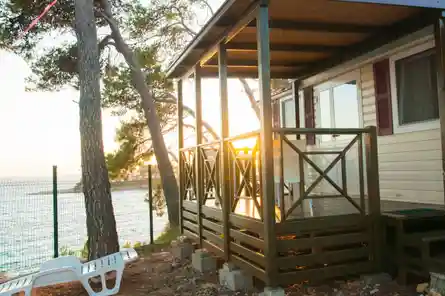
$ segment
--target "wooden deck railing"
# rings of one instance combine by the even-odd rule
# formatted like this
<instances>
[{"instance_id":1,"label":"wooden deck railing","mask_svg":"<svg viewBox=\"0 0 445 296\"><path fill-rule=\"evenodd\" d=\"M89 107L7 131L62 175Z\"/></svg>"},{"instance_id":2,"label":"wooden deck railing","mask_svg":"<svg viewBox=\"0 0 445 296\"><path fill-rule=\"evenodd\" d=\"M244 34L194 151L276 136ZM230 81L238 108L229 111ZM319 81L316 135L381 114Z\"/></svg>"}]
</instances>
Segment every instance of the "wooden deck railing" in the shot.
<instances>
[{"instance_id":1,"label":"wooden deck railing","mask_svg":"<svg viewBox=\"0 0 445 296\"><path fill-rule=\"evenodd\" d=\"M297 207L301 206L305 200L340 198L345 198L360 214L366 214L365 193L365 178L364 141L368 141L370 136L370 128L354 129L307 129L284 128L273 130L279 146L280 152L275 160L279 162L277 166L279 167L279 190L278 195L280 199L279 203L281 215L281 221L285 221L290 217ZM288 167L294 165L285 161L284 147L287 146L298 158L298 163L296 163L299 180L299 198L286 209L285 200L285 190L288 189L289 194L295 195L285 182L284 173L284 167ZM289 139L289 135L295 136L296 140L308 135L320 136L321 135L333 135L337 136L348 135L352 138L347 140L343 148L335 147L329 149L323 148L308 149L303 139L304 147L299 147L295 141ZM348 189L346 156L353 146L357 146L358 178L358 198L353 198ZM324 169L312 159L308 156L312 155L329 156L335 156ZM334 191L332 194L313 194L314 190L322 181L326 181ZM328 175L338 165L340 166L341 176L341 185ZM309 169L314 171L319 175L313 180L307 180L305 172ZM376 173L370 172L369 177L374 178L378 176ZM373 184L376 180L371 180Z\"/></svg>"},{"instance_id":2,"label":"wooden deck railing","mask_svg":"<svg viewBox=\"0 0 445 296\"><path fill-rule=\"evenodd\" d=\"M282 128L273 130L275 142L280 150L274 156L275 167L280 169L274 171L275 178L279 180L274 197L266 197L275 199L278 212L277 221L283 222L293 217L296 209L301 206L305 200L313 200L343 198L348 201L357 212L363 215L372 210L377 212L380 207L378 197L367 201L371 203L366 205L366 199L370 194L365 194L370 187L378 185L378 172L373 169L377 166L371 163L375 158L371 149L372 135L372 128L340 129L308 129ZM238 136L225 139L223 144L227 145L229 175L230 213L237 213L262 220L262 188L260 146L259 130ZM221 142L219 141L181 149L180 153L181 167L182 199L192 201L200 200L201 205L206 205L209 200L214 200L213 206L219 207L223 204L221 189ZM318 145L307 147L303 139L303 147L290 137L297 139L303 138L307 135L334 135L338 136L349 135L350 137L343 147L335 147L325 148ZM348 172L351 168L347 163L347 155L351 153L354 147L357 175L356 180L349 180L356 185L355 191L348 188ZM284 167L293 168L298 178L298 189L284 179ZM324 169L312 156L321 156L325 161L328 156L334 157ZM323 182L328 184L332 190L328 193L315 193L316 189ZM251 204L254 210L244 213L240 212L240 201ZM287 205L286 195L298 196L297 200ZM334 180L329 174L335 170L339 170L338 180ZM290 150L298 160L294 164L291 158L287 159ZM310 170L316 175L312 180L307 177Z\"/></svg>"},{"instance_id":3,"label":"wooden deck railing","mask_svg":"<svg viewBox=\"0 0 445 296\"><path fill-rule=\"evenodd\" d=\"M261 180L260 176L261 166L261 161L259 151L260 140L259 137L259 132L254 132L238 136L226 139L224 141L228 148L229 155L228 159L230 176L230 209L231 213L239 213L240 201L251 202L254 208L249 211L245 209L241 214L262 220L261 193Z\"/></svg>"},{"instance_id":4,"label":"wooden deck railing","mask_svg":"<svg viewBox=\"0 0 445 296\"><path fill-rule=\"evenodd\" d=\"M254 132L194 147L180 149L181 223L183 233L195 239L203 247L249 271L262 280L267 279L265 251L268 247L265 240L266 226L262 220L264 199L274 199L276 206L276 262L280 264L273 268L280 274L279 281L289 284L295 278L304 280L316 274L342 276L352 269L353 273L372 270L379 258L378 227L375 219L380 209L378 186L376 131L375 127L359 129L274 129L274 147L275 177L279 180L275 196L263 196L260 144L260 132ZM355 208L355 213L338 212L325 217L308 217L295 215L295 210L307 200L333 199L342 198ZM326 149L320 145L308 146L303 142L295 141L309 134L318 135L351 135L342 148L332 147ZM353 148L357 150L358 174L358 190L354 193L347 185L355 180L348 179L347 155ZM284 169L295 166L299 187L295 188L285 182ZM324 168L311 157L333 156L332 160ZM324 180L335 193L316 193L318 187ZM292 194L295 189L300 197L285 206L285 195ZM222 151L226 151L226 176L222 172ZM339 181L329 175L335 167L339 168ZM307 177L309 169L318 175L311 179ZM298 161L294 163L291 158L286 159L289 153ZM350 265L349 260L355 260L355 265ZM226 195L230 202L223 199Z\"/></svg>"}]
</instances>

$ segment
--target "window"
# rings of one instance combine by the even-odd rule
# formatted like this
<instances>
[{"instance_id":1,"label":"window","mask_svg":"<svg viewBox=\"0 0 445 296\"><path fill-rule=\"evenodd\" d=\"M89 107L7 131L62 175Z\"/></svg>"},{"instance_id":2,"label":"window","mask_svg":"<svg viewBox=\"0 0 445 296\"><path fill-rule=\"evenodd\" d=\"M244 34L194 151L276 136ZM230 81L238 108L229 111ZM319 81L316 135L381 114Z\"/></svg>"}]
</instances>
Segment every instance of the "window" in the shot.
<instances>
[{"instance_id":1,"label":"window","mask_svg":"<svg viewBox=\"0 0 445 296\"><path fill-rule=\"evenodd\" d=\"M430 42L392 57L390 66L391 68L391 75L393 110L393 116L394 130L397 132L405 132L429 129L438 127L439 110L438 103L437 70L434 42Z\"/></svg>"},{"instance_id":2,"label":"window","mask_svg":"<svg viewBox=\"0 0 445 296\"><path fill-rule=\"evenodd\" d=\"M317 117L316 115L317 126L323 128L360 128L359 107L359 99L357 81L354 76L358 73L353 73L346 76L338 78L317 87ZM339 136L323 135L319 138L323 141L330 141L336 139L345 139L349 137L345 135Z\"/></svg>"},{"instance_id":3,"label":"window","mask_svg":"<svg viewBox=\"0 0 445 296\"><path fill-rule=\"evenodd\" d=\"M289 128L295 128L296 126L296 121L295 114L296 116L295 109L295 103L293 98L289 99L287 99L283 101L282 102L282 127Z\"/></svg>"},{"instance_id":4,"label":"window","mask_svg":"<svg viewBox=\"0 0 445 296\"><path fill-rule=\"evenodd\" d=\"M297 113L295 103L295 99L292 97L287 97L281 101L281 126L285 128L296 128L297 118L296 120ZM303 92L302 90L298 92L298 112L299 128L305 128L305 117L306 115L304 107L305 101L304 103ZM292 140L297 139L296 135L287 135L288 139ZM304 135L300 135L300 138L304 138Z\"/></svg>"}]
</instances>

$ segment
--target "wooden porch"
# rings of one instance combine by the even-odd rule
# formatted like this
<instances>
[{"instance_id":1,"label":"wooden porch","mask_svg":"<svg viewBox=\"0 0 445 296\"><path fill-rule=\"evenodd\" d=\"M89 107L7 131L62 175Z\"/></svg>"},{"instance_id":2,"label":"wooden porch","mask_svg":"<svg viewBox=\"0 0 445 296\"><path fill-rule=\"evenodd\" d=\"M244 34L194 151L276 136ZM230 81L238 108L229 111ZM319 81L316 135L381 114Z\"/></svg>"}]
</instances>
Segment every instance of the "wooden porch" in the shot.
<instances>
[{"instance_id":1,"label":"wooden porch","mask_svg":"<svg viewBox=\"0 0 445 296\"><path fill-rule=\"evenodd\" d=\"M378 184L378 174L370 170L365 173L365 162L371 169L376 161L375 144L375 128L337 130L307 129L274 129L274 143L276 154L274 159L277 164L276 195L266 197L262 194L261 161L259 148L259 132L224 139L224 144L228 149L227 168L224 189L221 180L221 142L209 143L181 149L181 175L182 229L184 234L195 239L201 246L247 270L263 281L268 281L267 261L271 260L280 286L310 279L317 280L373 271L377 268L379 260L376 223L380 209L378 196L367 198L365 191L372 191ZM329 150L304 151L297 147L300 140L291 139L332 133L350 135L351 139L343 149ZM349 194L346 167L347 157L358 160L357 173L360 186ZM274 235L271 241L267 241L268 230L265 223L263 202L274 201ZM285 172L293 169L299 177L296 183L285 182ZM336 192L329 195L317 193L323 180ZM229 207L225 210L221 192L225 189L229 192ZM330 170L339 167L342 175L335 180L329 176ZM326 160L326 155L334 155L333 159L321 166L320 159ZM254 145L248 148L241 144L248 139ZM266 255L273 247L275 256ZM298 160L289 166L284 162ZM328 206L321 204L327 199ZM337 203L339 207L331 207Z\"/></svg>"},{"instance_id":2,"label":"wooden porch","mask_svg":"<svg viewBox=\"0 0 445 296\"><path fill-rule=\"evenodd\" d=\"M382 208L380 199L376 127L327 129L316 128L313 120L305 120L305 128L300 128L298 117L294 128L273 128L271 100L271 78L292 78L297 111L299 91L303 93L306 112L314 113L313 76L363 55L378 55L378 49L386 44L430 25L434 25L440 82L439 104L442 122L442 143L445 143L445 100L443 72L445 63L445 21L442 10L445 6L435 1L428 6L425 1L371 0L270 0L227 0L169 69L169 77L178 79L178 125L181 231L203 247L242 268L272 287L309 280L314 281L381 270L382 263L382 236L379 225ZM242 77L259 78L260 131L233 137L229 135L228 77ZM204 77L218 77L221 122L220 141L204 144L202 125L202 82ZM182 80L190 78L194 80L196 145L184 148L183 96ZM325 134L343 139L330 147L321 147L316 140Z\"/></svg>"}]
</instances>

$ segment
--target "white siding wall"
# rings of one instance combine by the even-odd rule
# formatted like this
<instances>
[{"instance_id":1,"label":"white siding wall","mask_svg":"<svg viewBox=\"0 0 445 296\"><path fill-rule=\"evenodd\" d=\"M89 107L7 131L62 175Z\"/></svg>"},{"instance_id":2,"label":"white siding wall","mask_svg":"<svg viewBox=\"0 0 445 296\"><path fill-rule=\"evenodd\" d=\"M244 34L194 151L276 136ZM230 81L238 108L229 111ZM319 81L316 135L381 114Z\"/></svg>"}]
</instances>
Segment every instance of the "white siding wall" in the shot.
<instances>
[{"instance_id":1,"label":"white siding wall","mask_svg":"<svg viewBox=\"0 0 445 296\"><path fill-rule=\"evenodd\" d=\"M443 204L444 200L444 192L442 177L442 165L441 142L439 129L415 132L378 137L380 184L381 198L391 200ZM363 117L363 126L376 125L376 108L375 104L373 70L372 63L361 68L361 77Z\"/></svg>"}]
</instances>

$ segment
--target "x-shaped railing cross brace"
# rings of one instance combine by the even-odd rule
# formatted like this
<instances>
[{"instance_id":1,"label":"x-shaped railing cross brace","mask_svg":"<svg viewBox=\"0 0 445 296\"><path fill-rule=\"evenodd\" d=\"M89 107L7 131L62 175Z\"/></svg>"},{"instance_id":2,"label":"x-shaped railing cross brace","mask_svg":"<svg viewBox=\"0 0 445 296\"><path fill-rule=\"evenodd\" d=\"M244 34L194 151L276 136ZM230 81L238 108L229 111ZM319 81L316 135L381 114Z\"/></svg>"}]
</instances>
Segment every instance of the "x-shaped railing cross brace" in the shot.
<instances>
[{"instance_id":1,"label":"x-shaped railing cross brace","mask_svg":"<svg viewBox=\"0 0 445 296\"><path fill-rule=\"evenodd\" d=\"M313 183L309 187L304 193L291 207L282 218L283 220L287 217L304 201L320 182L324 179L333 187L344 197L356 208L363 214L364 210L346 193L345 188L341 188L327 175L334 167L346 154L350 149L357 141L360 135L357 135L343 150L329 165L325 170L321 170L316 163L315 163L302 151L291 142L283 135L283 141L285 142L296 152L320 174Z\"/></svg>"},{"instance_id":2,"label":"x-shaped railing cross brace","mask_svg":"<svg viewBox=\"0 0 445 296\"><path fill-rule=\"evenodd\" d=\"M219 160L219 151L216 151L215 160L213 164L213 165L208 161L208 157L203 149L201 154L203 159L204 167L207 176L209 176L205 181L205 190L204 197L202 202L204 205L208 197L209 193L212 188L215 189L215 196L222 205L222 202L218 188L217 183L215 179L217 164Z\"/></svg>"}]
</instances>

